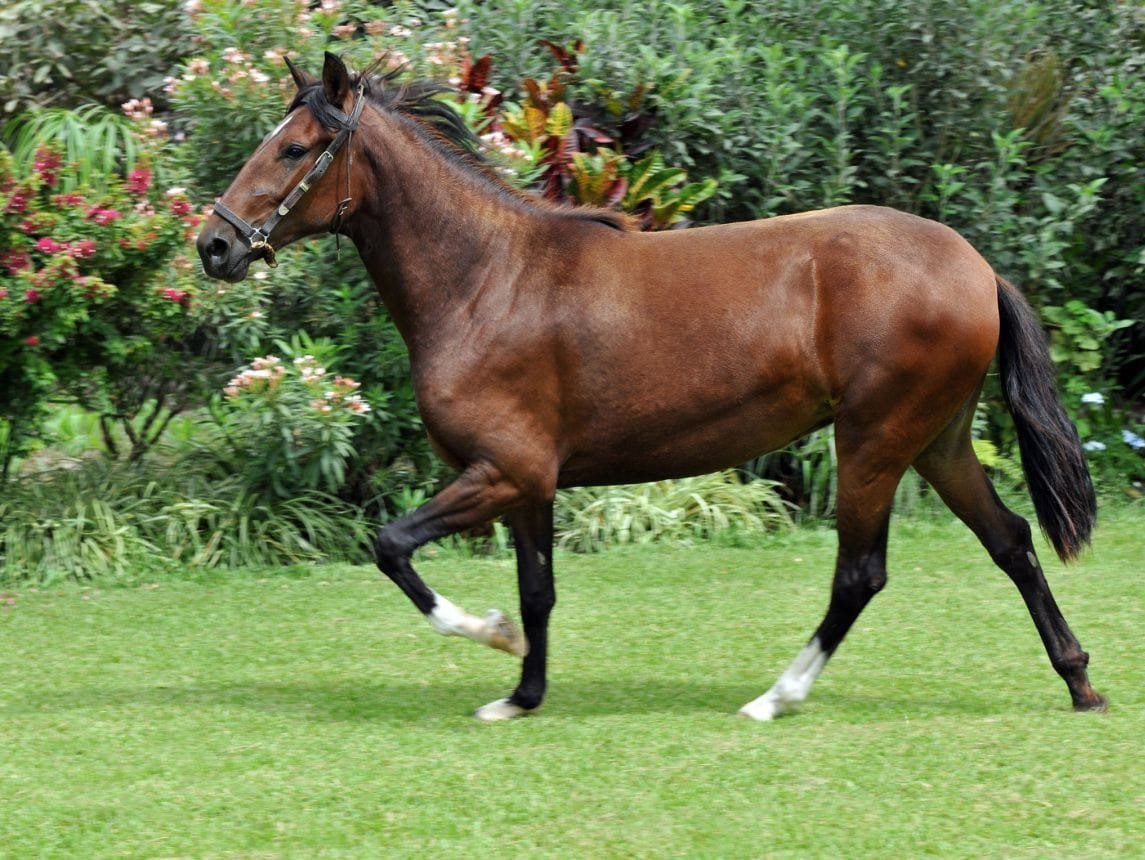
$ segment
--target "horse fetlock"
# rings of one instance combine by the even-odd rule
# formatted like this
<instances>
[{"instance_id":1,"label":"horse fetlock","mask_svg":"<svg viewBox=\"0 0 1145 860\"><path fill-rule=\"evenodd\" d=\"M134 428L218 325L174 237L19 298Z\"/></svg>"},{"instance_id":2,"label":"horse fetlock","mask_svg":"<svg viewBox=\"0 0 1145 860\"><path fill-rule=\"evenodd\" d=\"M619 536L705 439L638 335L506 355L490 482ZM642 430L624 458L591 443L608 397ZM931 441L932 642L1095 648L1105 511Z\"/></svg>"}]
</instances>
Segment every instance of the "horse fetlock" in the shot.
<instances>
[{"instance_id":1,"label":"horse fetlock","mask_svg":"<svg viewBox=\"0 0 1145 860\"><path fill-rule=\"evenodd\" d=\"M1109 702L1107 698L1091 688L1081 693L1075 693L1071 691L1073 702L1073 709L1078 712L1106 712L1109 708Z\"/></svg>"},{"instance_id":2,"label":"horse fetlock","mask_svg":"<svg viewBox=\"0 0 1145 860\"><path fill-rule=\"evenodd\" d=\"M1058 674L1068 681L1072 678L1078 678L1085 679L1090 658L1088 653L1079 649L1073 649L1059 656L1052 657L1051 662Z\"/></svg>"}]
</instances>

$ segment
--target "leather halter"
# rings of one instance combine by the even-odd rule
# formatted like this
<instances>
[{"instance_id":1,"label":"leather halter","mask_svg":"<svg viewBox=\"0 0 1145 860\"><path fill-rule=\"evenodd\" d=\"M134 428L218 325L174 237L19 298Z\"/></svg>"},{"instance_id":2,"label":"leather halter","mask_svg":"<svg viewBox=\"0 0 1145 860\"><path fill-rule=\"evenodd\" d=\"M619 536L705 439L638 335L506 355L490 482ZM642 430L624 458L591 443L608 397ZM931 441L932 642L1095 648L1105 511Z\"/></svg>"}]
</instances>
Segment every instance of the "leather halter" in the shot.
<instances>
[{"instance_id":1,"label":"leather halter","mask_svg":"<svg viewBox=\"0 0 1145 860\"><path fill-rule=\"evenodd\" d=\"M262 250L267 264L271 267L277 267L275 251L269 240L272 232L282 218L290 212L310 189L327 171L335 156L346 144L356 129L365 103L364 82L358 86L355 103L349 115L331 106L328 111L339 121L340 128L333 140L319 156L311 168L286 196L269 218L259 227L252 225L220 201L215 203L214 211L232 225L242 238L246 239L252 251ZM330 233L338 233L343 216L352 199L348 194L339 204L330 224Z\"/></svg>"}]
</instances>

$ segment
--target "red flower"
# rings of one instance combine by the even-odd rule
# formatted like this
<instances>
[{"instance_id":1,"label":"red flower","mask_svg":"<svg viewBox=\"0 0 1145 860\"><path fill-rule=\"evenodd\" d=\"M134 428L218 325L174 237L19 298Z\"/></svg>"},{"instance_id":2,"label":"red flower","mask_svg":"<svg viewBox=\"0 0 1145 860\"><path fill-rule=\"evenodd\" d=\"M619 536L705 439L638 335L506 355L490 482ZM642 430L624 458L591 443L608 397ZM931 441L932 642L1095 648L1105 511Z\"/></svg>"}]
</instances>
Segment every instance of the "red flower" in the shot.
<instances>
[{"instance_id":1,"label":"red flower","mask_svg":"<svg viewBox=\"0 0 1145 860\"><path fill-rule=\"evenodd\" d=\"M177 198L171 202L171 210L174 215L181 217L188 215L192 210L192 206L189 200Z\"/></svg>"},{"instance_id":2,"label":"red flower","mask_svg":"<svg viewBox=\"0 0 1145 860\"><path fill-rule=\"evenodd\" d=\"M47 186L54 187L58 182L58 171L62 164L62 160L59 153L44 147L37 151L33 167Z\"/></svg>"},{"instance_id":3,"label":"red flower","mask_svg":"<svg viewBox=\"0 0 1145 860\"><path fill-rule=\"evenodd\" d=\"M41 297L39 292L34 289L29 289L25 291L25 300L30 304L34 304L38 302Z\"/></svg>"},{"instance_id":4,"label":"red flower","mask_svg":"<svg viewBox=\"0 0 1145 860\"><path fill-rule=\"evenodd\" d=\"M69 206L79 206L85 202L83 195L78 193L71 193L56 195L52 198L53 203L60 207Z\"/></svg>"},{"instance_id":5,"label":"red flower","mask_svg":"<svg viewBox=\"0 0 1145 860\"><path fill-rule=\"evenodd\" d=\"M8 290L4 288L0 288L0 299L6 298L9 294Z\"/></svg>"},{"instance_id":6,"label":"red flower","mask_svg":"<svg viewBox=\"0 0 1145 860\"><path fill-rule=\"evenodd\" d=\"M40 344L40 340L37 336L33 335L24 339L24 343L29 346L36 346Z\"/></svg>"},{"instance_id":7,"label":"red flower","mask_svg":"<svg viewBox=\"0 0 1145 860\"><path fill-rule=\"evenodd\" d=\"M78 259L88 259L92 257L96 254L97 247L94 240L87 239L78 241L71 244L67 250L71 257Z\"/></svg>"},{"instance_id":8,"label":"red flower","mask_svg":"<svg viewBox=\"0 0 1145 860\"><path fill-rule=\"evenodd\" d=\"M178 303L184 303L188 297L188 293L186 292L171 288L162 289L162 295L167 298Z\"/></svg>"},{"instance_id":9,"label":"red flower","mask_svg":"<svg viewBox=\"0 0 1145 860\"><path fill-rule=\"evenodd\" d=\"M127 190L133 194L142 195L146 194L150 188L152 179L152 172L146 168L138 168L129 174L126 184Z\"/></svg>"},{"instance_id":10,"label":"red flower","mask_svg":"<svg viewBox=\"0 0 1145 860\"><path fill-rule=\"evenodd\" d=\"M31 264L28 254L22 250L9 249L0 254L0 265L4 266L10 275L14 275L18 272L29 268Z\"/></svg>"},{"instance_id":11,"label":"red flower","mask_svg":"<svg viewBox=\"0 0 1145 860\"><path fill-rule=\"evenodd\" d=\"M9 199L6 208L6 212L12 214L21 214L26 211L28 200L28 193L22 190L13 194Z\"/></svg>"}]
</instances>

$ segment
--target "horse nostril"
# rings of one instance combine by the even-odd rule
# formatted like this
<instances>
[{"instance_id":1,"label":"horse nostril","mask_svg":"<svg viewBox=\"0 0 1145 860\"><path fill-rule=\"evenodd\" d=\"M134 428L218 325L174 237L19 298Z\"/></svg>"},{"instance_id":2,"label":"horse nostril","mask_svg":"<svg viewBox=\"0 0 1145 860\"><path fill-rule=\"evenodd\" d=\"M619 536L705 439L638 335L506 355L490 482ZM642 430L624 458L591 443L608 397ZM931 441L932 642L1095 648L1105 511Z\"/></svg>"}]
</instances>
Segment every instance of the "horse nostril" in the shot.
<instances>
[{"instance_id":1,"label":"horse nostril","mask_svg":"<svg viewBox=\"0 0 1145 860\"><path fill-rule=\"evenodd\" d=\"M207 254L212 260L220 261L225 258L229 250L229 243L221 237L215 236L208 244L206 248Z\"/></svg>"}]
</instances>

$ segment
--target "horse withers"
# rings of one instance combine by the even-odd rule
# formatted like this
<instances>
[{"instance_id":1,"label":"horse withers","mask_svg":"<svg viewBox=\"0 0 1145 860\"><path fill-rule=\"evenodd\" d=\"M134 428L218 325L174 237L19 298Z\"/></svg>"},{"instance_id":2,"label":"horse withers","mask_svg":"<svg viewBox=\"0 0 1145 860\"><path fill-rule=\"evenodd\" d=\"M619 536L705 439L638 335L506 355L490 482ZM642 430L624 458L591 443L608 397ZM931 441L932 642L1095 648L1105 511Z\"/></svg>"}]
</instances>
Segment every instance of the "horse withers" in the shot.
<instances>
[{"instance_id":1,"label":"horse withers","mask_svg":"<svg viewBox=\"0 0 1145 860\"><path fill-rule=\"evenodd\" d=\"M467 637L524 658L515 692L476 711L489 722L530 713L541 704L546 684L547 626L555 600L552 560L554 494L563 486L636 482L691 475L734 466L834 422L838 457L837 558L827 613L807 645L768 691L740 709L746 717L766 721L798 706L867 603L885 585L887 534L894 492L906 469L913 464L1015 583L1077 710L1097 710L1107 704L1087 680L1088 659L1054 601L1035 552L1028 523L1002 505L972 448L970 424L985 375L995 353L1039 522L1063 561L1074 558L1089 540L1096 513L1095 496L1077 434L1060 403L1043 333L1028 303L957 233L937 223L883 207L851 206L749 222L651 234L633 231L622 216L594 209L559 207L512 189L472 154L470 133L430 84L400 84L394 75L350 74L340 59L327 53L321 80L290 67L298 91L283 120L250 157L203 227L198 245L206 273L231 282L244 279L251 263L298 239L330 230L352 239L406 344L419 408L434 447L460 474L425 505L381 529L375 546L377 563L440 633ZM411 565L412 552L427 542L495 519L505 517L515 541L523 634L501 613L475 617L426 586Z\"/></svg>"}]
</instances>

